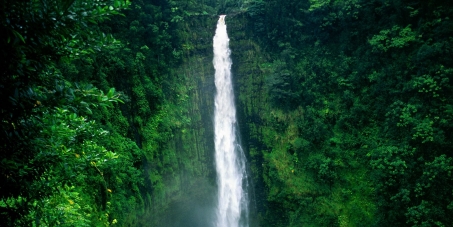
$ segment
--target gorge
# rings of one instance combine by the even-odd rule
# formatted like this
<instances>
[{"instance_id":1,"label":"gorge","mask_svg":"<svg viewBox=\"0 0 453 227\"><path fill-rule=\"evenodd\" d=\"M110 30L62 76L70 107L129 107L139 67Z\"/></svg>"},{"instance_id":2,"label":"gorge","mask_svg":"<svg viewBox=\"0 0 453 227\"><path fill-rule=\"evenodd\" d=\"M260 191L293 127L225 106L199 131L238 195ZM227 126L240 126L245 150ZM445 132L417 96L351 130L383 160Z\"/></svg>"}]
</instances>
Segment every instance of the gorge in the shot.
<instances>
[{"instance_id":1,"label":"gorge","mask_svg":"<svg viewBox=\"0 0 453 227\"><path fill-rule=\"evenodd\" d=\"M0 226L156 226L160 227L201 226L299 227L304 226L448 226L453 222L452 215L453 127L453 4L447 1L387 0L282 0L101 0L97 1L65 0L20 1L4 0L0 15L2 24L0 94L4 99L0 108ZM221 48L215 43L223 41Z\"/></svg>"}]
</instances>

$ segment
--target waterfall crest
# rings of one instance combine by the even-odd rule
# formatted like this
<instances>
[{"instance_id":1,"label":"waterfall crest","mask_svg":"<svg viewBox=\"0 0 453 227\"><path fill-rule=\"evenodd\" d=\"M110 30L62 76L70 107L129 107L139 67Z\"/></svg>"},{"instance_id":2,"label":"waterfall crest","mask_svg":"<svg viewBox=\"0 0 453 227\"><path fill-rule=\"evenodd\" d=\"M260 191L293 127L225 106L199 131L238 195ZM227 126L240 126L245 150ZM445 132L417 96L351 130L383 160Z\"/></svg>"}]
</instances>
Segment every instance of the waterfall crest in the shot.
<instances>
[{"instance_id":1,"label":"waterfall crest","mask_svg":"<svg viewBox=\"0 0 453 227\"><path fill-rule=\"evenodd\" d=\"M216 33L213 39L215 78L216 93L215 98L214 126L215 140L215 156L217 176L218 192L217 209L216 213L217 217L215 224L216 227L248 227L248 201L246 189L247 185L246 164L246 160L242 149L236 138L236 109L234 103L234 96L231 75L231 68L232 62L230 58L229 40L225 22L225 15L221 15L218 21L217 26Z\"/></svg>"}]
</instances>

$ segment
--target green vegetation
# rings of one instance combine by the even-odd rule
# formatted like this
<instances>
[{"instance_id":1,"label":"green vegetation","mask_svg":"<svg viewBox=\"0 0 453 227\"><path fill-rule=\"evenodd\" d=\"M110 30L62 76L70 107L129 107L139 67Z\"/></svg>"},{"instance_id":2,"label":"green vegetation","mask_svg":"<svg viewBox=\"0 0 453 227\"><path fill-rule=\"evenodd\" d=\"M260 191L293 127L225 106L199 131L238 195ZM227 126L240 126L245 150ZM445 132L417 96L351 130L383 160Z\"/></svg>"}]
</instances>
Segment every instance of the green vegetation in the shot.
<instances>
[{"instance_id":1,"label":"green vegetation","mask_svg":"<svg viewBox=\"0 0 453 227\"><path fill-rule=\"evenodd\" d=\"M180 24L172 23L172 17L177 12L170 10L170 5L179 3L151 3L110 0L87 2L75 0L41 1L14 1L4 0L1 14L2 34L2 75L0 80L1 94L5 98L1 110L1 119L0 215L0 226L133 226L159 222L159 217L172 201L181 199L192 185L209 182L212 171L212 163L209 151L210 145L203 120L209 113L199 116L200 104L206 100L195 96L194 86L198 81L185 76L177 66L181 61L181 55L190 49L188 43L185 49L180 48L178 33Z\"/></svg>"},{"instance_id":2,"label":"green vegetation","mask_svg":"<svg viewBox=\"0 0 453 227\"><path fill-rule=\"evenodd\" d=\"M249 147L252 170L260 188L262 226L449 226L453 221L450 214L453 202L451 172L453 165L451 153L451 84L453 60L450 56L453 38L451 14L453 9L451 4L438 1L253 1L253 7L243 15L242 21L252 28L250 45L236 44L239 65L236 71L242 115L243 132Z\"/></svg>"},{"instance_id":3,"label":"green vegetation","mask_svg":"<svg viewBox=\"0 0 453 227\"><path fill-rule=\"evenodd\" d=\"M217 14L226 13L233 60L233 69L242 141L248 157L255 193L254 226L447 226L453 223L452 139L453 115L452 79L453 75L453 4L446 1L384 0L301 0L242 0L202 1L156 0L148 1L104 0L88 2L77 0L33 0L23 1L3 0L1 12L1 58L0 95L5 98L0 107L0 226L161 226L165 226L165 218L183 219L171 217L173 205L183 202L186 209L215 186L212 125L213 93L212 40Z\"/></svg>"}]
</instances>

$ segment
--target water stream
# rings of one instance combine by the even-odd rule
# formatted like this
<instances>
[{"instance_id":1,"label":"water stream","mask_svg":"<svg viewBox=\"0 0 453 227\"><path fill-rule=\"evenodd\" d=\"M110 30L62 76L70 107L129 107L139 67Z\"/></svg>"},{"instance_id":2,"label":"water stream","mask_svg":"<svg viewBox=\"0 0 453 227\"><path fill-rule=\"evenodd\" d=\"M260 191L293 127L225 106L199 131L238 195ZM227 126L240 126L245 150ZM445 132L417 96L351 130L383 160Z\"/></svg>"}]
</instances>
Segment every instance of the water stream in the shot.
<instances>
[{"instance_id":1,"label":"water stream","mask_svg":"<svg viewBox=\"0 0 453 227\"><path fill-rule=\"evenodd\" d=\"M234 95L231 74L231 68L232 62L230 56L229 41L225 21L225 15L221 15L218 21L217 26L216 33L213 39L215 78L216 93L215 98L214 126L215 140L215 155L218 189L218 194L215 227L248 227L248 202L246 186L247 185L246 164L246 159L236 136L237 132L236 109L234 103Z\"/></svg>"}]
</instances>

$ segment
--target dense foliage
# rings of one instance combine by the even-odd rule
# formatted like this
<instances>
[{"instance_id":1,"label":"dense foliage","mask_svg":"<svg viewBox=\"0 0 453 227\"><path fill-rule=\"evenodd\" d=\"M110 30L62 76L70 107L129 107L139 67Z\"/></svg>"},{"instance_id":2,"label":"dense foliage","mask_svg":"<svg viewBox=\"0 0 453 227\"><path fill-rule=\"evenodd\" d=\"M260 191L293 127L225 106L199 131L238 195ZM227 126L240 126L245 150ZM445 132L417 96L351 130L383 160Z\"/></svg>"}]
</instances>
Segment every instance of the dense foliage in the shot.
<instances>
[{"instance_id":1,"label":"dense foliage","mask_svg":"<svg viewBox=\"0 0 453 227\"><path fill-rule=\"evenodd\" d=\"M246 134L248 138L253 170L262 186L264 226L449 226L452 222L451 214L453 202L451 172L453 168L452 150L452 68L453 60L451 56L453 36L452 4L441 1L389 1L385 0L367 1L251 1L244 17L251 31L268 55L253 45L238 44L237 49L246 52L238 54L238 61L245 65L237 67L238 78ZM249 95L260 91L259 95Z\"/></svg>"},{"instance_id":2,"label":"dense foliage","mask_svg":"<svg viewBox=\"0 0 453 227\"><path fill-rule=\"evenodd\" d=\"M83 1L73 0L15 1L3 0L1 12L1 27L2 39L0 91L4 101L1 106L0 201L0 226L81 226L136 225L157 223L170 202L183 196L183 189L211 175L207 140L198 138L204 136L202 117L188 114L199 110L197 98L188 98L196 81L189 81L172 68L181 61L180 55L184 52L177 34L178 2L136 2L132 4L126 0Z\"/></svg>"},{"instance_id":3,"label":"dense foliage","mask_svg":"<svg viewBox=\"0 0 453 227\"><path fill-rule=\"evenodd\" d=\"M4 99L0 108L0 226L175 226L192 222L172 214L171 209L188 214L215 184L212 155L212 119L213 99L212 38L218 13L226 13L230 40L243 146L247 152L254 188L253 226L449 226L453 221L452 141L453 103L452 81L453 71L453 4L447 1L433 0L340 0L211 0L205 1L151 0L126 1L122 0L81 1L77 0L2 0L1 17L1 57L0 94ZM181 203L183 208L173 209Z\"/></svg>"},{"instance_id":4,"label":"dense foliage","mask_svg":"<svg viewBox=\"0 0 453 227\"><path fill-rule=\"evenodd\" d=\"M130 5L127 1L103 1L88 3L77 1L2 1L2 49L1 96L5 99L1 108L1 163L0 210L2 226L56 226L86 226L98 223L108 224L118 222L108 217L110 203L108 199L112 187L108 172L113 169L136 176L130 183L136 185L140 169L121 169L122 165L133 166L134 158L132 153L127 153L118 159L119 152L108 151L105 143L108 132L92 119L86 117L95 110L112 107L119 102L123 102L113 88L106 93L86 83L74 83L66 79L57 63L70 64L71 60L101 49L107 45L115 45L115 40L110 36L101 36L96 26L110 15L118 14L119 10ZM128 152L135 150L133 143L124 140L124 146L128 146Z\"/></svg>"}]
</instances>

